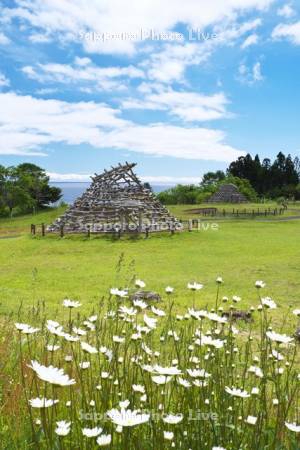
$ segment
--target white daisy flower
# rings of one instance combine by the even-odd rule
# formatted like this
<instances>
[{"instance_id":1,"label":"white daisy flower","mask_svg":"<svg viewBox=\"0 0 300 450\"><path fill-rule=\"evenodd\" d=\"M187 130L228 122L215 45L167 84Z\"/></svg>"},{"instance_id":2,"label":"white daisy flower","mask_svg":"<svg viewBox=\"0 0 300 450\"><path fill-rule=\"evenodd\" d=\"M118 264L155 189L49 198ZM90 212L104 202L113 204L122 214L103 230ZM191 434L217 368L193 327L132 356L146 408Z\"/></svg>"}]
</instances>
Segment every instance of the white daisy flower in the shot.
<instances>
[{"instance_id":1,"label":"white daisy flower","mask_svg":"<svg viewBox=\"0 0 300 450\"><path fill-rule=\"evenodd\" d=\"M272 355L275 359L279 361L284 360L284 358L282 354L277 351L273 349L272 351Z\"/></svg>"},{"instance_id":2,"label":"white daisy flower","mask_svg":"<svg viewBox=\"0 0 300 450\"><path fill-rule=\"evenodd\" d=\"M158 316L162 317L166 315L166 313L162 310L155 307L156 306L151 306L151 311Z\"/></svg>"},{"instance_id":3,"label":"white daisy flower","mask_svg":"<svg viewBox=\"0 0 300 450\"><path fill-rule=\"evenodd\" d=\"M196 282L192 282L194 283L189 283L187 284L187 288L194 291L201 290L203 288L203 284L198 283Z\"/></svg>"},{"instance_id":4,"label":"white daisy flower","mask_svg":"<svg viewBox=\"0 0 300 450\"><path fill-rule=\"evenodd\" d=\"M257 421L257 417L249 415L248 414L247 420L246 418L245 422L251 425L255 425Z\"/></svg>"},{"instance_id":5,"label":"white daisy flower","mask_svg":"<svg viewBox=\"0 0 300 450\"><path fill-rule=\"evenodd\" d=\"M259 393L259 388L255 387L253 387L251 391L251 394L254 395L258 395Z\"/></svg>"},{"instance_id":6,"label":"white daisy flower","mask_svg":"<svg viewBox=\"0 0 300 450\"><path fill-rule=\"evenodd\" d=\"M261 369L257 366L250 366L250 369L249 367L248 372L255 374L257 377L262 378L263 378L263 373Z\"/></svg>"},{"instance_id":7,"label":"white daisy flower","mask_svg":"<svg viewBox=\"0 0 300 450\"><path fill-rule=\"evenodd\" d=\"M164 437L164 439L169 440L173 440L174 437L174 433L169 431L163 431Z\"/></svg>"},{"instance_id":8,"label":"white daisy flower","mask_svg":"<svg viewBox=\"0 0 300 450\"><path fill-rule=\"evenodd\" d=\"M55 430L55 433L60 436L65 436L69 434L71 425L71 422L62 421L58 421L57 423L56 421L57 426Z\"/></svg>"},{"instance_id":9,"label":"white daisy flower","mask_svg":"<svg viewBox=\"0 0 300 450\"><path fill-rule=\"evenodd\" d=\"M90 354L94 354L98 353L98 350L96 348L85 342L81 342L81 346L82 350Z\"/></svg>"},{"instance_id":10,"label":"white daisy flower","mask_svg":"<svg viewBox=\"0 0 300 450\"><path fill-rule=\"evenodd\" d=\"M79 363L79 367L83 370L88 369L90 366L90 362L88 361L84 361Z\"/></svg>"},{"instance_id":11,"label":"white daisy flower","mask_svg":"<svg viewBox=\"0 0 300 450\"><path fill-rule=\"evenodd\" d=\"M291 431L298 433L300 432L300 425L298 425L295 423L291 423L285 422L286 427Z\"/></svg>"},{"instance_id":12,"label":"white daisy flower","mask_svg":"<svg viewBox=\"0 0 300 450\"><path fill-rule=\"evenodd\" d=\"M113 338L113 342L118 343L122 343L126 340L125 339L124 337L119 337L121 336L114 335Z\"/></svg>"},{"instance_id":13,"label":"white daisy flower","mask_svg":"<svg viewBox=\"0 0 300 450\"><path fill-rule=\"evenodd\" d=\"M144 394L145 392L145 387L141 385L137 384L134 384L133 383L132 388L134 392L138 392Z\"/></svg>"},{"instance_id":14,"label":"white daisy flower","mask_svg":"<svg viewBox=\"0 0 300 450\"><path fill-rule=\"evenodd\" d=\"M133 303L133 305L143 310L144 308L145 310L148 306L149 305L145 302L141 300L134 300Z\"/></svg>"},{"instance_id":15,"label":"white daisy flower","mask_svg":"<svg viewBox=\"0 0 300 450\"><path fill-rule=\"evenodd\" d=\"M30 399L29 402L30 406L34 408L40 408L38 409L50 407L59 402L59 400L55 400L43 398L33 398L35 399Z\"/></svg>"},{"instance_id":16,"label":"white daisy flower","mask_svg":"<svg viewBox=\"0 0 300 450\"><path fill-rule=\"evenodd\" d=\"M284 334L282 334L276 333L272 331L268 331L267 330L266 335L269 339L278 343L282 343L287 344L291 343L294 339Z\"/></svg>"},{"instance_id":17,"label":"white daisy flower","mask_svg":"<svg viewBox=\"0 0 300 450\"><path fill-rule=\"evenodd\" d=\"M140 288L144 288L146 285L147 284L143 281L139 279L138 279L136 280L135 281L135 285Z\"/></svg>"},{"instance_id":18,"label":"white daisy flower","mask_svg":"<svg viewBox=\"0 0 300 450\"><path fill-rule=\"evenodd\" d=\"M151 329L155 329L157 325L157 319L153 318L151 318L145 314L144 313L144 318L143 318L146 325Z\"/></svg>"},{"instance_id":19,"label":"white daisy flower","mask_svg":"<svg viewBox=\"0 0 300 450\"><path fill-rule=\"evenodd\" d=\"M89 322L93 322L97 321L98 316L96 315L92 315L94 316L90 316L88 319Z\"/></svg>"},{"instance_id":20,"label":"white daisy flower","mask_svg":"<svg viewBox=\"0 0 300 450\"><path fill-rule=\"evenodd\" d=\"M179 384L184 387L187 388L191 387L191 383L187 380L182 378L183 377L178 377L177 380L178 384Z\"/></svg>"},{"instance_id":21,"label":"white daisy flower","mask_svg":"<svg viewBox=\"0 0 300 450\"><path fill-rule=\"evenodd\" d=\"M63 369L56 368L51 365L49 366L44 366L33 360L28 367L32 368L40 379L49 383L62 386L67 386L72 385L76 383L74 379L70 379L68 375L64 373Z\"/></svg>"},{"instance_id":22,"label":"white daisy flower","mask_svg":"<svg viewBox=\"0 0 300 450\"><path fill-rule=\"evenodd\" d=\"M119 313L130 316L135 316L137 314L137 310L133 308L134 307L129 308L124 305L121 305L119 309Z\"/></svg>"},{"instance_id":23,"label":"white daisy flower","mask_svg":"<svg viewBox=\"0 0 300 450\"><path fill-rule=\"evenodd\" d=\"M15 328L16 326L17 330L24 334L33 334L39 331L41 329L32 327L30 325L21 323L15 323Z\"/></svg>"},{"instance_id":24,"label":"white daisy flower","mask_svg":"<svg viewBox=\"0 0 300 450\"><path fill-rule=\"evenodd\" d=\"M165 289L165 291L168 295L169 294L173 293L174 289L173 287L169 286L168 285Z\"/></svg>"},{"instance_id":25,"label":"white daisy flower","mask_svg":"<svg viewBox=\"0 0 300 450\"><path fill-rule=\"evenodd\" d=\"M102 434L104 435L99 436L97 439L97 444L100 446L105 446L110 445L111 441L111 436L110 434L106 435Z\"/></svg>"},{"instance_id":26,"label":"white daisy flower","mask_svg":"<svg viewBox=\"0 0 300 450\"><path fill-rule=\"evenodd\" d=\"M113 295L118 296L116 297L124 298L128 296L128 291L126 290L120 290L117 288L114 288L110 289L110 294Z\"/></svg>"},{"instance_id":27,"label":"white daisy flower","mask_svg":"<svg viewBox=\"0 0 300 450\"><path fill-rule=\"evenodd\" d=\"M158 365L154 365L153 370L153 372L162 375L179 375L182 373L180 369L177 369L179 368L175 366L167 367L163 367Z\"/></svg>"},{"instance_id":28,"label":"white daisy flower","mask_svg":"<svg viewBox=\"0 0 300 450\"><path fill-rule=\"evenodd\" d=\"M249 395L246 390L242 390L238 388L233 388L235 387L230 388L226 386L225 389L226 392L231 395L234 396L242 398L245 398L250 397L250 393Z\"/></svg>"},{"instance_id":29,"label":"white daisy flower","mask_svg":"<svg viewBox=\"0 0 300 450\"><path fill-rule=\"evenodd\" d=\"M172 378L171 376L159 375L155 376L152 376L152 381L157 384L161 385L163 384L167 384Z\"/></svg>"},{"instance_id":30,"label":"white daisy flower","mask_svg":"<svg viewBox=\"0 0 300 450\"><path fill-rule=\"evenodd\" d=\"M207 373L204 369L187 369L188 374L192 377L195 378L207 378L211 377L211 374Z\"/></svg>"},{"instance_id":31,"label":"white daisy flower","mask_svg":"<svg viewBox=\"0 0 300 450\"><path fill-rule=\"evenodd\" d=\"M96 427L92 428L83 428L82 430L82 434L87 437L89 438L98 436L102 432L102 428Z\"/></svg>"},{"instance_id":32,"label":"white daisy flower","mask_svg":"<svg viewBox=\"0 0 300 450\"><path fill-rule=\"evenodd\" d=\"M139 425L148 422L150 418L150 414L140 413L136 410L124 409L119 410L115 409L113 409L107 412L107 416L111 419L113 423L119 426L125 427L129 427Z\"/></svg>"},{"instance_id":33,"label":"white daisy flower","mask_svg":"<svg viewBox=\"0 0 300 450\"><path fill-rule=\"evenodd\" d=\"M59 323L55 321L48 319L50 320L47 320L46 324L51 327L56 328L59 326Z\"/></svg>"},{"instance_id":34,"label":"white daisy flower","mask_svg":"<svg viewBox=\"0 0 300 450\"><path fill-rule=\"evenodd\" d=\"M69 299L65 299L65 301L64 299L62 305L67 308L77 308L81 306L81 303L77 301L74 301Z\"/></svg>"},{"instance_id":35,"label":"white daisy flower","mask_svg":"<svg viewBox=\"0 0 300 450\"><path fill-rule=\"evenodd\" d=\"M164 422L170 424L176 424L180 423L183 419L183 414L178 414L176 415L170 414L162 417L163 421Z\"/></svg>"},{"instance_id":36,"label":"white daisy flower","mask_svg":"<svg viewBox=\"0 0 300 450\"><path fill-rule=\"evenodd\" d=\"M264 288L266 286L265 282L261 281L263 280L259 280L255 282L255 287L259 289L262 288Z\"/></svg>"},{"instance_id":37,"label":"white daisy flower","mask_svg":"<svg viewBox=\"0 0 300 450\"><path fill-rule=\"evenodd\" d=\"M51 352L58 351L56 350L60 349L60 346L58 345L52 345L48 344L46 347L47 350Z\"/></svg>"},{"instance_id":38,"label":"white daisy flower","mask_svg":"<svg viewBox=\"0 0 300 450\"><path fill-rule=\"evenodd\" d=\"M262 305L266 307L267 308L272 309L276 309L277 307L276 303L269 297L264 297L266 298L262 298L261 301Z\"/></svg>"},{"instance_id":39,"label":"white daisy flower","mask_svg":"<svg viewBox=\"0 0 300 450\"><path fill-rule=\"evenodd\" d=\"M74 327L72 328L74 329L72 329L74 333L80 336L84 336L88 333L86 331L80 328Z\"/></svg>"}]
</instances>

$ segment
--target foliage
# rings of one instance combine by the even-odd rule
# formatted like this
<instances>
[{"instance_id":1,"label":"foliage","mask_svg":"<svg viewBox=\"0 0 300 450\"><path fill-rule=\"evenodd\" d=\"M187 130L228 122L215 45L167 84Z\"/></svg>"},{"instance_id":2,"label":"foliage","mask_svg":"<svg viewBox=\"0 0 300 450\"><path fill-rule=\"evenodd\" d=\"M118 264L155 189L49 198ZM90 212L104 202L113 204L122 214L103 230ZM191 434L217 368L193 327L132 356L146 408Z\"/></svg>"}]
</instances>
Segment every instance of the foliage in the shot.
<instances>
[{"instance_id":1,"label":"foliage","mask_svg":"<svg viewBox=\"0 0 300 450\"><path fill-rule=\"evenodd\" d=\"M228 169L228 173L237 177L247 179L260 196L275 198L282 196L289 198L294 197L298 198L299 192L299 162L297 158L293 161L290 155L286 156L280 151L272 164L270 159L266 158L261 162L257 154L253 160L250 154L240 157L235 161L231 163Z\"/></svg>"},{"instance_id":2,"label":"foliage","mask_svg":"<svg viewBox=\"0 0 300 450\"><path fill-rule=\"evenodd\" d=\"M13 167L8 167L0 166L0 213L4 214L7 209L8 209L11 216L16 209L20 212L24 212L44 207L59 200L61 196L61 190L56 187L51 187L49 184L49 178L46 174L45 170L33 164L26 163Z\"/></svg>"},{"instance_id":3,"label":"foliage","mask_svg":"<svg viewBox=\"0 0 300 450\"><path fill-rule=\"evenodd\" d=\"M253 202L257 200L257 195L255 191L248 180L235 177L231 175L227 176L221 171L215 172L217 173L210 172L204 175L203 179L200 185L182 185L180 184L172 188L158 194L159 199L162 203L170 205L181 204L195 204L207 201L212 194L217 191L221 184L233 183L239 188L240 192L244 194L248 200Z\"/></svg>"}]
</instances>

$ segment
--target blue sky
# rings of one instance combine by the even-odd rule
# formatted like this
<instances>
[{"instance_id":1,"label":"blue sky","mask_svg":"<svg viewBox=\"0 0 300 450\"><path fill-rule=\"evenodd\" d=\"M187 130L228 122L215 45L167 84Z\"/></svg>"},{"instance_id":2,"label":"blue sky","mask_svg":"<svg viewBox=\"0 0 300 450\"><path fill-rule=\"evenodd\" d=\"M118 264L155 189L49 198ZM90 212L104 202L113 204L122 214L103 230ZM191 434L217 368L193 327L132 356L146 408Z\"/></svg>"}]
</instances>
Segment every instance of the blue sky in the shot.
<instances>
[{"instance_id":1,"label":"blue sky","mask_svg":"<svg viewBox=\"0 0 300 450\"><path fill-rule=\"evenodd\" d=\"M27 161L33 162L45 168L53 180L85 181L91 175L124 160L138 162L137 172L145 180L155 183L198 182L205 171L226 168L229 162L246 152L272 158L280 151L296 156L300 151L299 113L300 97L300 5L297 1L255 0L174 0L170 3L159 0L33 0L3 1L0 10L0 164L12 165Z\"/></svg>"}]
</instances>

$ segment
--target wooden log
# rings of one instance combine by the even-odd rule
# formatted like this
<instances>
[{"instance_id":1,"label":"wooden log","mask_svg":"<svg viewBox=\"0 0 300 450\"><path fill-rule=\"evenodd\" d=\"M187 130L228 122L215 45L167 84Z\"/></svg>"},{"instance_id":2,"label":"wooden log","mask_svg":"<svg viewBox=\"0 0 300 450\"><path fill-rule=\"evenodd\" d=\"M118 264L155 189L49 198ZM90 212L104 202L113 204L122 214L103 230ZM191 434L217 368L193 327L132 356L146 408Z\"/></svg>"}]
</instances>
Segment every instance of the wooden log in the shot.
<instances>
[{"instance_id":1,"label":"wooden log","mask_svg":"<svg viewBox=\"0 0 300 450\"><path fill-rule=\"evenodd\" d=\"M142 231L142 212L143 211L139 210L138 223L138 232L141 233Z\"/></svg>"}]
</instances>

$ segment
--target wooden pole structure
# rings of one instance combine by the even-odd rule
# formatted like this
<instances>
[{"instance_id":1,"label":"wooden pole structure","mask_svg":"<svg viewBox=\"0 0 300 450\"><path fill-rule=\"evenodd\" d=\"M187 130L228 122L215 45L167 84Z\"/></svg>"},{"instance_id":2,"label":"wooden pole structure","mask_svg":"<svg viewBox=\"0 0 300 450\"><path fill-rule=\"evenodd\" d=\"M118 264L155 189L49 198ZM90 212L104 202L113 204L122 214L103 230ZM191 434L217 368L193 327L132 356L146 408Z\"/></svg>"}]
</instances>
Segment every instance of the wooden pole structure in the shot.
<instances>
[{"instance_id":1,"label":"wooden pole structure","mask_svg":"<svg viewBox=\"0 0 300 450\"><path fill-rule=\"evenodd\" d=\"M44 237L45 235L45 225L43 222L41 225L42 236Z\"/></svg>"},{"instance_id":2,"label":"wooden pole structure","mask_svg":"<svg viewBox=\"0 0 300 450\"><path fill-rule=\"evenodd\" d=\"M139 219L138 226L138 232L141 233L142 231L142 212L143 211L139 210L139 216L138 221Z\"/></svg>"},{"instance_id":3,"label":"wooden pole structure","mask_svg":"<svg viewBox=\"0 0 300 450\"><path fill-rule=\"evenodd\" d=\"M60 237L63 238L64 236L64 225L60 225Z\"/></svg>"},{"instance_id":4,"label":"wooden pole structure","mask_svg":"<svg viewBox=\"0 0 300 450\"><path fill-rule=\"evenodd\" d=\"M36 234L36 225L35 224L31 224L31 234L34 235Z\"/></svg>"}]
</instances>

